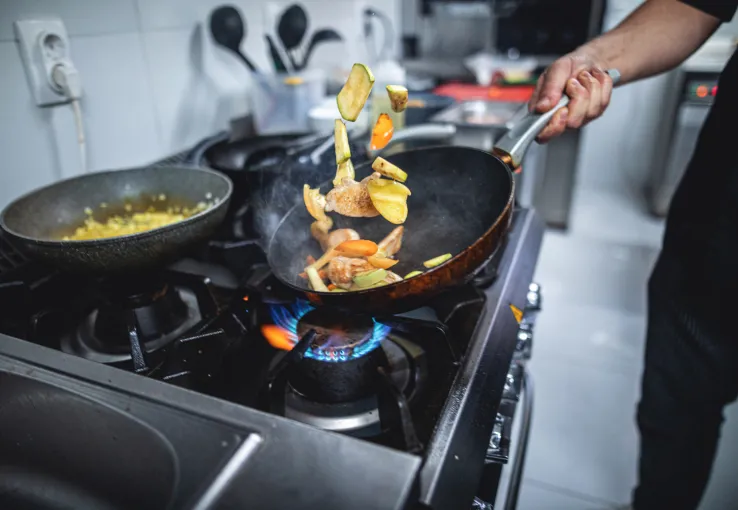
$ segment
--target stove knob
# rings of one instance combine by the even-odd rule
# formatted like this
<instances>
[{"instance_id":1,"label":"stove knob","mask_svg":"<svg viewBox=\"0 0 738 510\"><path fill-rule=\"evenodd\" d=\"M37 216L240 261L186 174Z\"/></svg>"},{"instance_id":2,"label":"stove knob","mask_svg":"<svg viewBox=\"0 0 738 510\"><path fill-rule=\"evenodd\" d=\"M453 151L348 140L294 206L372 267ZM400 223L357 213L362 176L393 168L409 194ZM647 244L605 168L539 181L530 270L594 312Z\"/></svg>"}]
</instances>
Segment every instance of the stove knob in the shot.
<instances>
[{"instance_id":1,"label":"stove knob","mask_svg":"<svg viewBox=\"0 0 738 510\"><path fill-rule=\"evenodd\" d=\"M532 329L523 329L521 328L518 332L517 337L517 341L515 353L516 357L526 359L530 359L532 350L533 334Z\"/></svg>"},{"instance_id":2,"label":"stove knob","mask_svg":"<svg viewBox=\"0 0 738 510\"><path fill-rule=\"evenodd\" d=\"M488 456L493 456L500 451L500 444L501 444L504 421L503 416L497 413L493 430L488 446L487 453Z\"/></svg>"},{"instance_id":3,"label":"stove knob","mask_svg":"<svg viewBox=\"0 0 738 510\"><path fill-rule=\"evenodd\" d=\"M541 309L541 289L539 284L535 283L530 283L526 298L527 302L526 309L529 310L537 311Z\"/></svg>"},{"instance_id":4,"label":"stove knob","mask_svg":"<svg viewBox=\"0 0 738 510\"><path fill-rule=\"evenodd\" d=\"M501 438L501 433L496 431L494 433L493 431L489 444L489 446L488 450L496 452L497 451L499 451L500 444Z\"/></svg>"},{"instance_id":5,"label":"stove knob","mask_svg":"<svg viewBox=\"0 0 738 510\"><path fill-rule=\"evenodd\" d=\"M506 376L506 380L503 389L503 397L508 399L513 400L517 399L518 395L516 393L515 383L516 383L514 374L512 372L508 372Z\"/></svg>"}]
</instances>

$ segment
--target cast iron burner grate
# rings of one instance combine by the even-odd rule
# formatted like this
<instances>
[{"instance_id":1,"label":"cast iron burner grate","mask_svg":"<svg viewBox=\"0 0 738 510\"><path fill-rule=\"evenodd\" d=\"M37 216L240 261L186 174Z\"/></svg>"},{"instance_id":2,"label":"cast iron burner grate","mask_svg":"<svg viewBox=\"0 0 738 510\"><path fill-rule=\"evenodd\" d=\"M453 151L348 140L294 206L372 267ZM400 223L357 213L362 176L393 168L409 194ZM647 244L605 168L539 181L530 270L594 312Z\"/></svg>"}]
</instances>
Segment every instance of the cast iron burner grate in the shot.
<instances>
[{"instance_id":1,"label":"cast iron burner grate","mask_svg":"<svg viewBox=\"0 0 738 510\"><path fill-rule=\"evenodd\" d=\"M272 356L259 396L259 408L326 430L343 433L407 451L419 452L430 439L437 418L448 394L460 360L455 354L459 349L447 327L436 321L400 316L389 316L376 319L362 314L352 316L324 307L314 309L305 302L279 304L271 293L260 294L252 289L250 300L258 323L262 317L275 323L261 322L262 342L269 346ZM275 284L267 278L261 282L261 289L271 288ZM316 355L316 351L324 354L326 349L341 353L335 356ZM357 353L356 348L374 342L374 347ZM377 324L381 325L381 335L375 338L373 334Z\"/></svg>"},{"instance_id":2,"label":"cast iron burner grate","mask_svg":"<svg viewBox=\"0 0 738 510\"><path fill-rule=\"evenodd\" d=\"M0 231L0 276L1 276L20 266L26 262L26 258L18 251L3 237L3 233Z\"/></svg>"},{"instance_id":3,"label":"cast iron burner grate","mask_svg":"<svg viewBox=\"0 0 738 510\"><path fill-rule=\"evenodd\" d=\"M103 280L95 285L98 305L86 315L75 329L61 339L61 351L91 360L108 364L131 362L135 372L147 372L151 367L149 354L167 346L202 322L204 318L213 316L218 312L206 282L202 279L190 278L174 272L146 275L133 281Z\"/></svg>"}]
</instances>

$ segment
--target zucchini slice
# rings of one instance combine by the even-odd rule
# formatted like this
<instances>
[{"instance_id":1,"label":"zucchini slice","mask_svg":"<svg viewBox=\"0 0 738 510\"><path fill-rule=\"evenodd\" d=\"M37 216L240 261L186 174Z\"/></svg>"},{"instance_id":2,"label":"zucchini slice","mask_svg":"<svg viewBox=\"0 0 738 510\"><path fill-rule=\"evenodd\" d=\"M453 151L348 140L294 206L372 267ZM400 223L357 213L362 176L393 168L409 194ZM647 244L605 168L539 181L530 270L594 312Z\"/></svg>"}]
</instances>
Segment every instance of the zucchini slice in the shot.
<instances>
[{"instance_id":1,"label":"zucchini slice","mask_svg":"<svg viewBox=\"0 0 738 510\"><path fill-rule=\"evenodd\" d=\"M351 160L349 159L344 162L340 164L338 164L336 174L332 184L335 186L339 186L344 178L355 179L355 170Z\"/></svg>"},{"instance_id":2,"label":"zucchini slice","mask_svg":"<svg viewBox=\"0 0 738 510\"><path fill-rule=\"evenodd\" d=\"M362 64L354 64L347 80L337 97L337 103L339 111L344 120L355 122L363 108L365 103L369 96L375 80L374 75L368 67Z\"/></svg>"},{"instance_id":3,"label":"zucchini slice","mask_svg":"<svg viewBox=\"0 0 738 510\"><path fill-rule=\"evenodd\" d=\"M383 280L387 275L387 271L383 269L377 269L363 273L354 276L353 281L354 285L359 288L367 288L375 285Z\"/></svg>"},{"instance_id":4,"label":"zucchini slice","mask_svg":"<svg viewBox=\"0 0 738 510\"><path fill-rule=\"evenodd\" d=\"M335 142L336 164L339 165L350 159L351 155L347 132L344 122L339 119L335 119L335 127L334 134Z\"/></svg>"},{"instance_id":5,"label":"zucchini slice","mask_svg":"<svg viewBox=\"0 0 738 510\"><path fill-rule=\"evenodd\" d=\"M391 107L394 112L398 113L403 112L406 108L408 104L408 89L405 87L397 85L387 85L386 89L391 102Z\"/></svg>"},{"instance_id":6,"label":"zucchini slice","mask_svg":"<svg viewBox=\"0 0 738 510\"><path fill-rule=\"evenodd\" d=\"M452 254L448 253L423 262L423 265L427 268L433 268L438 266L444 263L452 258Z\"/></svg>"},{"instance_id":7,"label":"zucchini slice","mask_svg":"<svg viewBox=\"0 0 738 510\"><path fill-rule=\"evenodd\" d=\"M405 182L408 176L407 173L383 158L377 157L372 165L372 169L379 173L396 181L401 182Z\"/></svg>"}]
</instances>

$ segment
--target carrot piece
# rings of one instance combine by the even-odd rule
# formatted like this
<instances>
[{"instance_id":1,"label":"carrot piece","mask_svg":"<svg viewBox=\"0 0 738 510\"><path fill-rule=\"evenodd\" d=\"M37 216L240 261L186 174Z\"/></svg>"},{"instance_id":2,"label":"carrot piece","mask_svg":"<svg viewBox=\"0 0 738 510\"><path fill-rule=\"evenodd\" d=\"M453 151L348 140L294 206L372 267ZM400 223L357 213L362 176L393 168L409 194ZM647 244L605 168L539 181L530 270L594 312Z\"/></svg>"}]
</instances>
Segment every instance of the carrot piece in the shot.
<instances>
[{"instance_id":1,"label":"carrot piece","mask_svg":"<svg viewBox=\"0 0 738 510\"><path fill-rule=\"evenodd\" d=\"M373 129L370 145L370 150L380 150L387 146L393 136L394 128L392 121L389 115L385 113L381 113Z\"/></svg>"},{"instance_id":2,"label":"carrot piece","mask_svg":"<svg viewBox=\"0 0 738 510\"><path fill-rule=\"evenodd\" d=\"M338 287L334 284L332 283L327 286L327 287L329 291L332 291Z\"/></svg>"},{"instance_id":3,"label":"carrot piece","mask_svg":"<svg viewBox=\"0 0 738 510\"><path fill-rule=\"evenodd\" d=\"M354 257L367 257L376 254L378 250L378 245L372 241L368 240L347 240L335 247L334 250L345 256Z\"/></svg>"},{"instance_id":4,"label":"carrot piece","mask_svg":"<svg viewBox=\"0 0 738 510\"><path fill-rule=\"evenodd\" d=\"M372 266L383 269L388 269L392 267L400 261L384 257L376 256L371 256L367 257L367 260Z\"/></svg>"}]
</instances>

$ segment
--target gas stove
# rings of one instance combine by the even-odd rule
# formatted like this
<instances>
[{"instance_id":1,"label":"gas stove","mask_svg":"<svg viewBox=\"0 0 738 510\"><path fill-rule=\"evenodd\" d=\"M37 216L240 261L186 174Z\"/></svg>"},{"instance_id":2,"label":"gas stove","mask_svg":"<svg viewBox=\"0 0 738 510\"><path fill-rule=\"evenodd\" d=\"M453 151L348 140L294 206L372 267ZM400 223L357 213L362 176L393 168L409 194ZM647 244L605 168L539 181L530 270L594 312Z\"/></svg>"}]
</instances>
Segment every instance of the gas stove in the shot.
<instances>
[{"instance_id":1,"label":"gas stove","mask_svg":"<svg viewBox=\"0 0 738 510\"><path fill-rule=\"evenodd\" d=\"M185 508L232 508L280 508L287 504L301 508L454 508L470 507L475 495L480 494L479 484L507 460L508 434L501 411L519 398L522 360L529 355L533 310L537 308L537 288L530 285L542 237L543 225L532 210L516 209L507 242L472 283L444 292L420 309L400 315L373 316L338 313L300 301L270 273L259 238L251 233L237 207L220 233L162 271L117 280L85 278L52 270L27 261L0 238L0 376L24 366L71 376L97 387L170 406L179 401L178 411L235 426L243 445L259 442L289 444L288 458L266 457L269 448L251 449L239 459L255 468L226 473L241 449L212 466L212 471L195 485L201 488L196 493L176 496ZM362 481L334 475L343 463L349 472L362 465L362 475L374 490L355 489ZM340 455L330 466L310 464L315 456ZM267 481L253 471L280 473Z\"/></svg>"}]
</instances>

